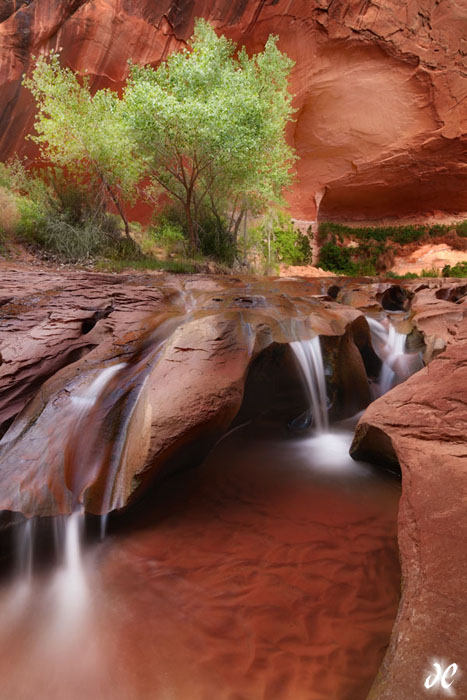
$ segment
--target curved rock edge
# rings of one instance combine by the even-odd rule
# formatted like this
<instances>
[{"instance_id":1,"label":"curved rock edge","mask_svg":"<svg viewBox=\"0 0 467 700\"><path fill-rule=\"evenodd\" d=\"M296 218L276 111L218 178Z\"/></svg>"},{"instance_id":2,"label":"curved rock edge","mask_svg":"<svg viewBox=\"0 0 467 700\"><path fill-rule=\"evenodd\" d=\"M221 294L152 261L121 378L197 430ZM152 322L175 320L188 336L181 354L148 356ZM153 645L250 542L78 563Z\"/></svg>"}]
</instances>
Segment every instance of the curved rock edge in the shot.
<instances>
[{"instance_id":1,"label":"curved rock edge","mask_svg":"<svg viewBox=\"0 0 467 700\"><path fill-rule=\"evenodd\" d=\"M467 618L467 558L464 553L467 536L467 519L464 514L467 501L467 440L465 434L467 407L464 388L467 384L467 341L450 346L424 369L369 406L359 422L351 449L352 457L373 461L381 459L381 450L375 450L373 444L374 430L385 435L385 461L390 463L399 462L402 473L402 492L398 520L398 535L402 575L402 597L387 653L367 700L404 700L425 696L424 681L433 670L433 664L436 660L445 668L452 663L457 663L461 670L467 656L467 637L465 633ZM458 697L467 697L466 677L459 673L452 684Z\"/></svg>"}]
</instances>

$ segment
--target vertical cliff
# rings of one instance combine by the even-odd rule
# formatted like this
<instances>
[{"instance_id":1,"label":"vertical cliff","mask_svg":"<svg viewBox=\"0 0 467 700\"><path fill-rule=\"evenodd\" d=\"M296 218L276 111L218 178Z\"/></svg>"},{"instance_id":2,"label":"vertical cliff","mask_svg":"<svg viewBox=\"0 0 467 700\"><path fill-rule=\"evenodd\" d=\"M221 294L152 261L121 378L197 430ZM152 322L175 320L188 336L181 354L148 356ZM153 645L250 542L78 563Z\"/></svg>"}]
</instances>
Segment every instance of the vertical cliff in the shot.
<instances>
[{"instance_id":1,"label":"vertical cliff","mask_svg":"<svg viewBox=\"0 0 467 700\"><path fill-rule=\"evenodd\" d=\"M21 76L30 66L35 54L61 46L64 62L77 71L87 71L96 87L121 85L127 73L127 59L155 64L189 38L195 17L202 16L252 51L260 50L270 32L280 35L280 47L296 61L291 87L295 95L296 119L289 134L300 156L296 184L290 198L293 215L305 221L315 220L319 202L322 219L380 219L385 217L438 216L467 212L467 39L465 33L467 10L464 0L363 0L107 0L4 0L0 13L0 159L25 148L23 136L31 130L34 108L29 94L21 88Z\"/></svg>"}]
</instances>

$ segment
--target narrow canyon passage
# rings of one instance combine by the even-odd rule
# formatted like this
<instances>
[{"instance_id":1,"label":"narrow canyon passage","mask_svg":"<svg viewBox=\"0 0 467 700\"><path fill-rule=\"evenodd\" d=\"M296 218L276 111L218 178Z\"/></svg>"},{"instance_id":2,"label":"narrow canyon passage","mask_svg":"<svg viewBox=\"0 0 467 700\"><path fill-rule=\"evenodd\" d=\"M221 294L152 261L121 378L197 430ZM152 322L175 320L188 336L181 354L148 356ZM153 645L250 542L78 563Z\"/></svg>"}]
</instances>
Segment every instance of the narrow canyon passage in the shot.
<instances>
[{"instance_id":1,"label":"narrow canyon passage","mask_svg":"<svg viewBox=\"0 0 467 700\"><path fill-rule=\"evenodd\" d=\"M384 655L399 603L400 575L396 537L396 522L400 488L399 481L347 456L352 432L344 427L315 437L285 439L249 426L236 430L220 442L200 468L171 477L129 511L110 522L108 538L85 549L82 569L75 571L73 587L57 573L44 571L22 586L4 584L0 594L0 669L3 697L9 700L81 700L263 700L362 700L367 695Z\"/></svg>"}]
</instances>

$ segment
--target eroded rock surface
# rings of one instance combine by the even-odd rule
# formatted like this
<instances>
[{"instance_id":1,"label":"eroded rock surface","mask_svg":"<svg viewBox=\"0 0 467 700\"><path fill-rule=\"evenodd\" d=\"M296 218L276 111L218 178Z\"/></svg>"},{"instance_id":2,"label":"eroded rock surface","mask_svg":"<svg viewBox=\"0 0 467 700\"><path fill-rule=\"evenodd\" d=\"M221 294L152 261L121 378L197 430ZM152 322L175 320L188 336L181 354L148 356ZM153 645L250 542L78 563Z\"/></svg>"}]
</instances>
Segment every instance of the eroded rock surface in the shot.
<instances>
[{"instance_id":1,"label":"eroded rock surface","mask_svg":"<svg viewBox=\"0 0 467 700\"><path fill-rule=\"evenodd\" d=\"M320 293L330 282L286 279L257 280L248 278L156 275L101 275L73 272L65 278L54 273L31 272L26 282L19 269L4 273L4 298L11 299L0 309L3 363L0 367L3 425L7 429L0 445L0 509L19 511L29 516L69 512L82 502L89 512L100 513L123 507L149 481L175 467L196 463L228 428L240 410L250 367L259 354L274 344L285 345L294 340L322 336L330 369L336 416L345 417L365 407L370 402L366 365L372 361L370 333L361 311L339 303Z\"/></svg>"},{"instance_id":2,"label":"eroded rock surface","mask_svg":"<svg viewBox=\"0 0 467 700\"><path fill-rule=\"evenodd\" d=\"M465 634L467 560L465 556L467 485L466 471L467 445L466 431L467 407L465 388L467 384L467 343L466 339L452 345L426 368L371 405L360 420L351 451L356 458L400 463L403 487L399 515L399 544L402 560L403 596L389 651L382 668L382 674L370 697L380 700L403 700L422 696L424 680L432 669L432 660L443 659L448 663L458 663L460 667L467 656L467 642ZM459 674L452 685L457 697L467 697L466 677Z\"/></svg>"},{"instance_id":3,"label":"eroded rock surface","mask_svg":"<svg viewBox=\"0 0 467 700\"><path fill-rule=\"evenodd\" d=\"M467 211L467 195L465 163L467 129L465 4L452 0L359 2L294 0L202 1L144 0L67 0L63 2L8 0L0 13L0 123L1 127L0 154L2 159L24 147L24 135L30 131L33 120L33 107L30 95L20 87L21 75L31 66L32 56L49 49L62 49L63 62L80 72L88 71L94 87L120 87L128 72L127 60L156 64L170 52L182 46L192 32L195 17L202 16L252 51L261 50L270 32L280 35L280 47L296 61L291 83L297 114L288 136L298 151L298 182L290 199L294 216L306 226L316 218L319 204L321 219L378 219L385 216L439 215Z\"/></svg>"}]
</instances>

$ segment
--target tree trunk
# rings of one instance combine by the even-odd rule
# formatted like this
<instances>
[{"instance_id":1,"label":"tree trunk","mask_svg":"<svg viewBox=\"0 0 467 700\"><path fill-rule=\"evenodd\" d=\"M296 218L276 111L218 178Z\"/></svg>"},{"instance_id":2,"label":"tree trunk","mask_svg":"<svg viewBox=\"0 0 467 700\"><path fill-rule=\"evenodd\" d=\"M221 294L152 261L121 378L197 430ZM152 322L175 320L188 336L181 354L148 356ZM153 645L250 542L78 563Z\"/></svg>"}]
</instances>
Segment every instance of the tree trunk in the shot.
<instances>
[{"instance_id":1,"label":"tree trunk","mask_svg":"<svg viewBox=\"0 0 467 700\"><path fill-rule=\"evenodd\" d=\"M244 265L247 265L247 225L248 211L245 205L244 221L243 224L243 232L244 254Z\"/></svg>"},{"instance_id":2,"label":"tree trunk","mask_svg":"<svg viewBox=\"0 0 467 700\"><path fill-rule=\"evenodd\" d=\"M125 234L128 239L133 242L130 234L129 223L122 208L118 199L115 194L111 188L105 180L103 180L106 188L123 222L124 226Z\"/></svg>"},{"instance_id":3,"label":"tree trunk","mask_svg":"<svg viewBox=\"0 0 467 700\"><path fill-rule=\"evenodd\" d=\"M238 235L238 234L240 227L245 211L243 208L240 212L239 216L235 224L233 232L233 237L232 235L234 245L237 247Z\"/></svg>"},{"instance_id":4,"label":"tree trunk","mask_svg":"<svg viewBox=\"0 0 467 700\"><path fill-rule=\"evenodd\" d=\"M191 247L195 252L197 249L197 238L191 212L190 203L188 199L185 205L185 212L187 221L188 231L190 242Z\"/></svg>"}]
</instances>

